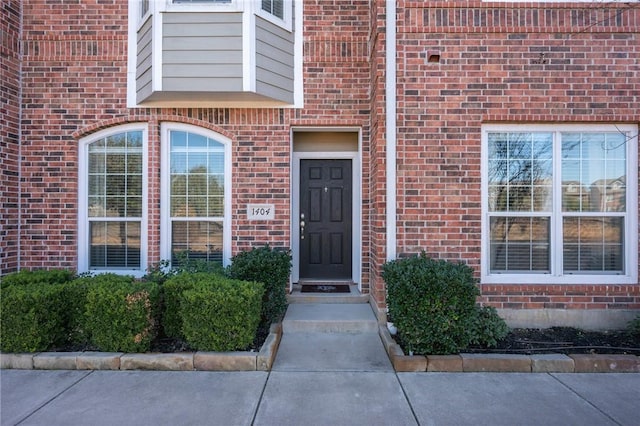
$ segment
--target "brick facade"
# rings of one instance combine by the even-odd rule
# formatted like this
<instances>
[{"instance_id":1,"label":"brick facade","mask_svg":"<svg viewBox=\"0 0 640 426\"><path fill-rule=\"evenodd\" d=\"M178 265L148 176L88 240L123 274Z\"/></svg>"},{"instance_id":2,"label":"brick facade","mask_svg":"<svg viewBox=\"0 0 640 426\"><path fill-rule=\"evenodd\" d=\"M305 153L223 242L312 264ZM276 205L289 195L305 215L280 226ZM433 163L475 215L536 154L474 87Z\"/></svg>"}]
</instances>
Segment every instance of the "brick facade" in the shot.
<instances>
[{"instance_id":1,"label":"brick facade","mask_svg":"<svg viewBox=\"0 0 640 426\"><path fill-rule=\"evenodd\" d=\"M387 255L386 227L385 0L304 1L304 108L226 108L127 108L127 1L84 0L66 4L45 0L3 2L2 29L2 204L0 212L0 255L2 274L20 268L76 268L78 260L78 139L117 124L140 122L148 123L148 263L160 262L160 123L169 121L191 124L218 132L232 140L233 191L232 224L232 253L266 243L280 247L291 247L291 128L357 128L361 130L362 194L362 291L371 294L372 303L383 313L385 291L380 272ZM433 257L464 261L479 272L481 251L480 128L485 123L640 123L640 76L637 61L640 56L640 8L625 3L539 3L431 2L402 0L397 2L397 253L403 255L425 251ZM481 285L481 302L505 309L640 309L639 285ZM275 219L267 223L245 221L247 203L272 203L276 209ZM429 62L429 52L439 54L439 62Z\"/></svg>"},{"instance_id":2,"label":"brick facade","mask_svg":"<svg viewBox=\"0 0 640 426\"><path fill-rule=\"evenodd\" d=\"M433 257L464 261L478 270L480 266L481 233L480 156L481 125L487 123L619 122L638 123L640 119L638 107L640 88L638 73L640 10L634 6L596 3L575 5L540 3L429 2L407 1L398 10L398 81L397 94L401 108L398 115L398 247L411 254L423 250ZM619 286L507 285L481 285L482 302L499 308L516 309L556 308L567 309L640 309L638 285ZM427 52L439 52L440 63L428 63Z\"/></svg>"},{"instance_id":3,"label":"brick facade","mask_svg":"<svg viewBox=\"0 0 640 426\"><path fill-rule=\"evenodd\" d=\"M21 1L9 1L2 4L0 24L0 80L2 84L0 88L1 95L0 136L0 207L0 275L17 269L19 260L18 248L19 228L19 201L20 109L20 29Z\"/></svg>"}]
</instances>

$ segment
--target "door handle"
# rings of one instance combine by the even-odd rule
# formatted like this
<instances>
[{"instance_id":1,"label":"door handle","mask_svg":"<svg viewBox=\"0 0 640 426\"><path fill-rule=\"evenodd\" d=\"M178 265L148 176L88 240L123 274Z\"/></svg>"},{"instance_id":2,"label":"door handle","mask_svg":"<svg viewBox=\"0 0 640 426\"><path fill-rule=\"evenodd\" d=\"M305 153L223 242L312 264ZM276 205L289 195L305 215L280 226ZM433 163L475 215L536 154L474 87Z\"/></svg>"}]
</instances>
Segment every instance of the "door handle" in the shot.
<instances>
[{"instance_id":1,"label":"door handle","mask_svg":"<svg viewBox=\"0 0 640 426\"><path fill-rule=\"evenodd\" d=\"M304 220L305 217L304 213L301 213L300 216L300 239L303 240L304 238L305 221Z\"/></svg>"}]
</instances>

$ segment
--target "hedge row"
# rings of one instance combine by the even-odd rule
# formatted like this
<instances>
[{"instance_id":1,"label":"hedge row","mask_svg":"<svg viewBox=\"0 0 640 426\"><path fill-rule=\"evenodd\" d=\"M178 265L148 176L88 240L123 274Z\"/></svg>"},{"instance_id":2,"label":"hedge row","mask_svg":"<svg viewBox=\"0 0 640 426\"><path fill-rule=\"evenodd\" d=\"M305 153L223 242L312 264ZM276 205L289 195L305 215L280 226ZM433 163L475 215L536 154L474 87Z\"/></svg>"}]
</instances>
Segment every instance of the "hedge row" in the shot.
<instances>
[{"instance_id":1,"label":"hedge row","mask_svg":"<svg viewBox=\"0 0 640 426\"><path fill-rule=\"evenodd\" d=\"M3 284L1 294L0 350L4 352L33 352L72 347L89 348L104 351L133 352L147 352L160 329L163 312L162 296L165 295L164 317L169 320L164 326L174 323L175 332L169 336L183 338L189 347L198 350L224 351L245 349L252 343L259 325L263 284L234 280L210 273L180 274L171 279L164 289L153 281L136 280L132 277L107 274L79 278L64 282L55 282L58 271L52 271L50 283L46 279L18 284ZM30 277L31 272L20 272L21 279ZM47 275L38 271L39 278Z\"/></svg>"}]
</instances>

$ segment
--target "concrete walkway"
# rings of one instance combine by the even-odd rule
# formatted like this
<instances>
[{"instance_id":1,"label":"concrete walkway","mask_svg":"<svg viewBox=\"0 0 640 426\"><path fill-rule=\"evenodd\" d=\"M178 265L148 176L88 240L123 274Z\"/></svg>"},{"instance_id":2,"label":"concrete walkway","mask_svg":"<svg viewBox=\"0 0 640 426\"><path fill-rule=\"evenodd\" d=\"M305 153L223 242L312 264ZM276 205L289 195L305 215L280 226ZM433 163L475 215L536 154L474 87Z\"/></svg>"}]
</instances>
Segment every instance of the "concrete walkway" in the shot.
<instances>
[{"instance_id":1,"label":"concrete walkway","mask_svg":"<svg viewBox=\"0 0 640 426\"><path fill-rule=\"evenodd\" d=\"M319 306L312 304L291 305L283 322L283 336L271 372L152 371L0 370L0 422L1 426L18 425L110 425L124 426L133 425L304 425L510 425L640 425L640 374L478 373L395 373L376 329L377 325L368 306Z\"/></svg>"},{"instance_id":2,"label":"concrete walkway","mask_svg":"<svg viewBox=\"0 0 640 426\"><path fill-rule=\"evenodd\" d=\"M405 373L376 371L358 372L307 372L301 371L233 372L65 371L1 370L1 425L224 425L563 425L638 425L640 420L640 374Z\"/></svg>"}]
</instances>

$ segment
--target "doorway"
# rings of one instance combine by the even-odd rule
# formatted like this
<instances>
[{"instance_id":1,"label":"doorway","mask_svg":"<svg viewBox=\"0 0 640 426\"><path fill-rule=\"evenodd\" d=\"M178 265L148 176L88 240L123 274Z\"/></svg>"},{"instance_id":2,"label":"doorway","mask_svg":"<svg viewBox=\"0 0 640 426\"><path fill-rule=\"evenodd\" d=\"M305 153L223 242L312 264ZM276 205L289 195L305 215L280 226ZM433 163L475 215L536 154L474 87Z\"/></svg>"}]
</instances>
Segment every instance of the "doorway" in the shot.
<instances>
[{"instance_id":1,"label":"doorway","mask_svg":"<svg viewBox=\"0 0 640 426\"><path fill-rule=\"evenodd\" d=\"M300 233L300 256L299 271L301 280L351 280L352 276L352 161L348 159L306 159L300 161L300 195L299 221Z\"/></svg>"},{"instance_id":2,"label":"doorway","mask_svg":"<svg viewBox=\"0 0 640 426\"><path fill-rule=\"evenodd\" d=\"M311 129L295 129L292 134L292 200L291 207L292 241L291 245L293 258L292 283L315 281L349 281L359 285L361 273L361 182L359 142L360 133L356 129L324 131L318 131Z\"/></svg>"}]
</instances>

